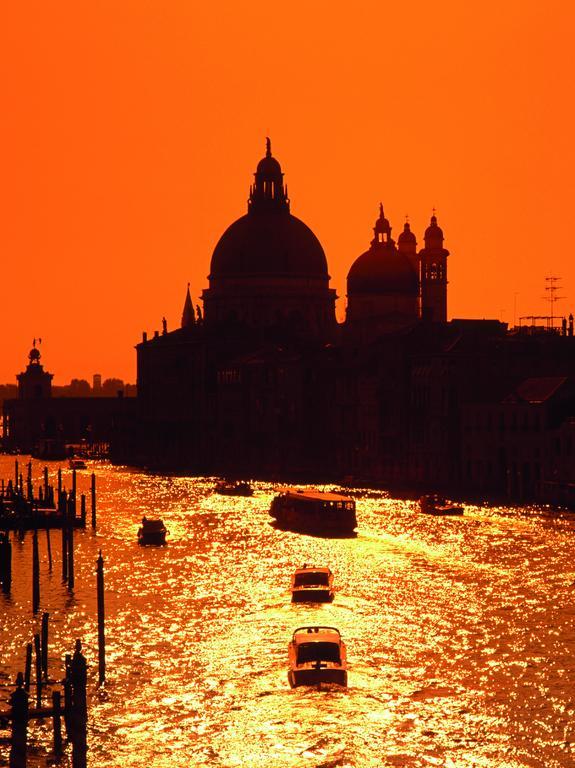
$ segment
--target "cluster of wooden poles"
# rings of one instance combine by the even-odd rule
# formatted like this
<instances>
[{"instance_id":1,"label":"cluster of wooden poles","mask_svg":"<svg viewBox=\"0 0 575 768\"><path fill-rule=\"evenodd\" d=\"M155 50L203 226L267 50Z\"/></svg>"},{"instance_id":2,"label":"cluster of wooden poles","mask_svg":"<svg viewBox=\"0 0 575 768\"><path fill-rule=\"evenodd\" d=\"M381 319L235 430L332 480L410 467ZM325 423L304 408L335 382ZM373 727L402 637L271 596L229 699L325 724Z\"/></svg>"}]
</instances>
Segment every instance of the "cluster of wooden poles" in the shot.
<instances>
[{"instance_id":1,"label":"cluster of wooden poles","mask_svg":"<svg viewBox=\"0 0 575 768\"><path fill-rule=\"evenodd\" d=\"M27 763L27 742L28 724L30 720L52 718L54 755L59 760L63 747L61 719L64 719L67 740L72 746L72 768L85 768L87 751L87 666L80 641L76 640L74 653L65 656L65 673L62 682L64 701L62 706L62 690L52 689L55 682L48 677L48 643L49 613L43 612L41 620L40 630L27 645L24 673L19 672L10 699L10 711L0 713L0 721L11 724L10 749L10 768L25 768ZM74 587L74 528L86 526L86 497L82 493L80 518L76 513L76 470L72 471L72 489L68 493L62 486L62 473L59 469L57 490L48 484L48 469L44 468L44 482L35 498L31 480L31 463L28 464L28 477L25 494L23 479L16 460L15 483L1 481L0 500L3 510L17 510L16 517L29 520L31 515L35 524L32 537L32 611L37 614L40 608L40 564L38 546L38 528L45 528L49 571L53 568L50 528L60 527L62 536L62 578L71 591ZM105 642L104 561L100 550L96 571L98 638L98 684L103 685L106 676ZM9 530L22 539L27 526L6 526L0 511L0 585L5 593L11 592L12 576L12 544ZM96 529L96 493L95 474L91 474L91 528ZM33 654L35 652L35 706L29 705ZM51 706L43 705L41 694L51 692ZM58 501L57 507L40 507L39 503L50 503L55 497Z\"/></svg>"},{"instance_id":2,"label":"cluster of wooden poles","mask_svg":"<svg viewBox=\"0 0 575 768\"><path fill-rule=\"evenodd\" d=\"M28 461L26 484L17 459L15 460L14 479L0 480L0 529L27 530L25 529L85 527L87 514L85 493L80 495L80 515L77 514L77 480L76 469L72 469L72 487L69 492L62 486L62 470L58 469L56 486L49 484L48 469L45 465L43 472L43 481L35 491L32 480L32 462ZM95 474L92 472L90 495L92 528L96 529L96 493Z\"/></svg>"},{"instance_id":3,"label":"cluster of wooden poles","mask_svg":"<svg viewBox=\"0 0 575 768\"><path fill-rule=\"evenodd\" d=\"M26 768L27 758L28 724L30 720L52 719L53 729L53 750L56 761L63 755L63 744L61 720L64 719L67 740L72 746L72 768L87 768L87 666L80 640L76 640L74 653L65 655L65 672L62 684L64 699L62 706L62 690L52 689L53 684L57 682L49 678L48 661L49 613L43 612L40 630L27 645L24 673L19 672L16 678L15 689L10 698L10 711L0 713L0 720L11 724L9 768ZM97 563L98 666L98 685L104 684L106 676L105 649L104 573L104 560L100 551ZM50 690L51 706L43 706L43 692ZM35 706L30 706L30 689L33 684L36 689ZM35 654L35 684L32 683L32 666L33 654Z\"/></svg>"},{"instance_id":4,"label":"cluster of wooden poles","mask_svg":"<svg viewBox=\"0 0 575 768\"><path fill-rule=\"evenodd\" d=\"M51 540L51 529L60 527L62 540L62 580L67 583L69 589L73 589L75 584L74 551L74 532L76 527L85 527L86 517L86 495L81 493L81 515L77 517L76 502L77 495L76 486L76 469L72 473L72 490L68 493L62 486L61 470L58 470L58 486L57 491L58 507L52 510L35 508L32 515L26 518L29 528L33 526L32 569L32 599L34 613L39 610L40 600L40 577L38 547L38 529L45 528L49 572L53 567ZM9 531L16 528L23 538L25 527L17 525L25 519L19 514L6 519L0 512L0 584L5 594L10 592L12 580L12 547ZM90 493L91 499L91 529L96 530L96 476L92 472ZM46 467L43 473L47 490L43 498L53 497L53 488L48 484ZM11 498L10 487L2 482L2 499Z\"/></svg>"}]
</instances>

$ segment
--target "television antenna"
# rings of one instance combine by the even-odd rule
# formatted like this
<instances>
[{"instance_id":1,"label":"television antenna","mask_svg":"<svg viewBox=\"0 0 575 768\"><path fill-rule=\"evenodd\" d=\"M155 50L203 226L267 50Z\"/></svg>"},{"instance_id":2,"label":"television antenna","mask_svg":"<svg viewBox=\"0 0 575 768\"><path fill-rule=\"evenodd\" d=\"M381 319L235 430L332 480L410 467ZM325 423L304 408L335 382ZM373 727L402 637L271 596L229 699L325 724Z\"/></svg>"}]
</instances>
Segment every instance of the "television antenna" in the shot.
<instances>
[{"instance_id":1,"label":"television antenna","mask_svg":"<svg viewBox=\"0 0 575 768\"><path fill-rule=\"evenodd\" d=\"M550 327L553 328L554 324L554 318L555 302L566 297L556 295L560 287L558 284L561 278L554 276L547 276L545 279L546 285L545 289L546 295L542 298L550 304Z\"/></svg>"}]
</instances>

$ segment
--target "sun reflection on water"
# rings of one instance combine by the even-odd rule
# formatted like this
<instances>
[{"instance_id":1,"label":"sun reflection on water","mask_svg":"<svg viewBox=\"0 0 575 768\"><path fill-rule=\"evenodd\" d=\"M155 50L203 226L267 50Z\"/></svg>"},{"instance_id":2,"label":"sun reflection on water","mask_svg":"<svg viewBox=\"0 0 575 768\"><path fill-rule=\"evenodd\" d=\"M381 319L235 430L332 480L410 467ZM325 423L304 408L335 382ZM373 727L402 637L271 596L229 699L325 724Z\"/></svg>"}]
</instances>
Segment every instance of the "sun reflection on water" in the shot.
<instances>
[{"instance_id":1,"label":"sun reflection on water","mask_svg":"<svg viewBox=\"0 0 575 768\"><path fill-rule=\"evenodd\" d=\"M76 637L82 637L90 666L90 762L99 767L257 766L261 768L408 766L502 767L575 765L571 751L575 694L574 564L572 554L574 518L567 514L554 517L543 510L467 507L463 518L440 519L419 515L415 502L393 499L383 492L357 493L358 536L354 539L324 539L275 530L269 524L268 508L275 491L271 484L256 483L253 498L214 495L212 478L163 477L98 463L98 531L77 532L76 589L71 596L59 576L59 535L52 535L55 570L48 574L45 540L41 535L42 609L51 612L50 674L56 679L62 675L61 659ZM349 688L345 690L290 689L287 682L287 644L295 627L308 624L338 626L348 648ZM0 709L6 709L7 683L23 665L25 646L38 626L30 611L30 535L14 545L13 595L1 598ZM329 565L335 574L336 596L332 605L291 605L288 582L293 569L304 562ZM105 557L109 681L103 690L96 691L95 560L100 547ZM136 535L142 516L162 517L170 533L167 547L138 547ZM50 745L50 728L32 727L33 764L45 766ZM0 456L0 477L12 474L12 459ZM88 489L90 470L77 476L80 491Z\"/></svg>"}]
</instances>

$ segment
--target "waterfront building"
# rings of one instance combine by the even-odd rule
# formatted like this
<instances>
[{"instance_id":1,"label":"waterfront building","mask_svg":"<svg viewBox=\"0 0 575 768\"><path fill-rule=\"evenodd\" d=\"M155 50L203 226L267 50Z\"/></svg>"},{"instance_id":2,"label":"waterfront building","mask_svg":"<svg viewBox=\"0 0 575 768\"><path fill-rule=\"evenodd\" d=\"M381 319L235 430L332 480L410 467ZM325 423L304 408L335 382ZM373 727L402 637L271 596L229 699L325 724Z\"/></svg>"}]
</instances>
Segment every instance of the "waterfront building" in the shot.
<instances>
[{"instance_id":1,"label":"waterfront building","mask_svg":"<svg viewBox=\"0 0 575 768\"><path fill-rule=\"evenodd\" d=\"M135 406L135 397L124 397L124 388L114 392L114 396L104 396L110 389L99 387L92 394L88 382L74 379L68 387L56 387L52 385L53 374L46 371L41 363L41 353L34 340L26 370L17 375L18 385L17 397L4 399L2 406L2 446L6 450L30 453L47 458L56 458L65 454L65 445L83 443L89 446L109 444L119 418ZM118 384L120 380L108 380Z\"/></svg>"}]
</instances>

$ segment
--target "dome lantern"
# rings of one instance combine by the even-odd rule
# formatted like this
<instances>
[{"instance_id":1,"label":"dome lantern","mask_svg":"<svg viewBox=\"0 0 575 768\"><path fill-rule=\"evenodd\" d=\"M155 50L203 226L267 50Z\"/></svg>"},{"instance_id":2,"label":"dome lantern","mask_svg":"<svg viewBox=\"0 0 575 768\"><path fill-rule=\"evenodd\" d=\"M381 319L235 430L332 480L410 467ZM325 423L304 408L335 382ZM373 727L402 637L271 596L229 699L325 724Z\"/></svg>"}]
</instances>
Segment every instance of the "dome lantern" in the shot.
<instances>
[{"instance_id":1,"label":"dome lantern","mask_svg":"<svg viewBox=\"0 0 575 768\"><path fill-rule=\"evenodd\" d=\"M289 213L289 200L287 196L287 190L283 182L283 173L277 159L272 156L271 147L271 140L267 136L266 141L266 155L258 164L255 175L255 182L250 188L250 195L248 205L248 212L258 212L272 210Z\"/></svg>"}]
</instances>

